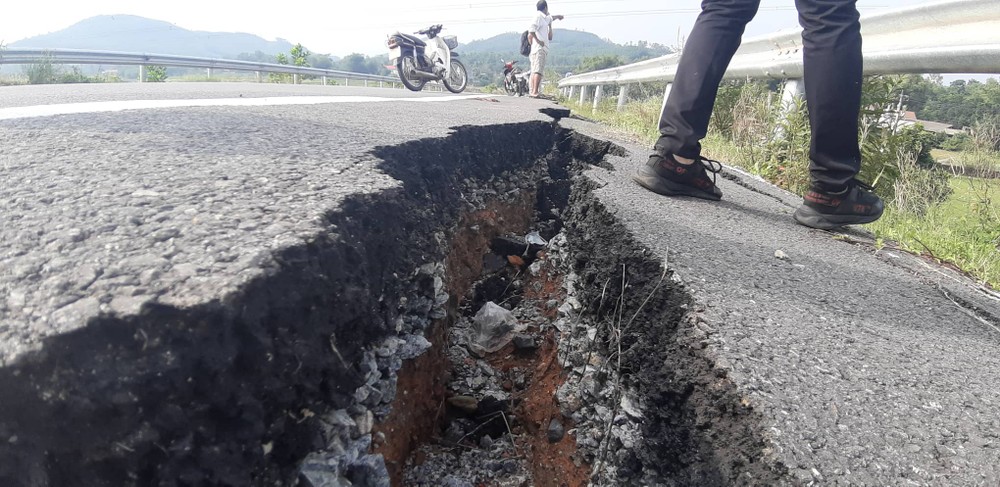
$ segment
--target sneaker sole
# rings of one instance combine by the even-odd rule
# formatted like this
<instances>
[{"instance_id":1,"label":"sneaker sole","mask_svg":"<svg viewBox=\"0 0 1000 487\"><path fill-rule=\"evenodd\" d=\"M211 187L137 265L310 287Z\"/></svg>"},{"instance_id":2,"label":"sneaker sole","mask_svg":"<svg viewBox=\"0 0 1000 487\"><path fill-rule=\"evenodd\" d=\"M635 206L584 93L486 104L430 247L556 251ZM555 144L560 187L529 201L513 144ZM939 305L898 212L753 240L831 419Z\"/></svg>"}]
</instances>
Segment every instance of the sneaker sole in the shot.
<instances>
[{"instance_id":1,"label":"sneaker sole","mask_svg":"<svg viewBox=\"0 0 1000 487\"><path fill-rule=\"evenodd\" d=\"M690 186L674 182L660 176L647 166L643 166L631 178L642 187L655 193L667 196L686 196L715 201L721 200L721 196L713 193L706 192Z\"/></svg>"},{"instance_id":2,"label":"sneaker sole","mask_svg":"<svg viewBox=\"0 0 1000 487\"><path fill-rule=\"evenodd\" d=\"M834 229L845 225L870 223L879 219L882 215L882 211L872 215L835 215L821 213L810 207L803 205L794 212L793 217L798 223L808 227L826 230Z\"/></svg>"}]
</instances>

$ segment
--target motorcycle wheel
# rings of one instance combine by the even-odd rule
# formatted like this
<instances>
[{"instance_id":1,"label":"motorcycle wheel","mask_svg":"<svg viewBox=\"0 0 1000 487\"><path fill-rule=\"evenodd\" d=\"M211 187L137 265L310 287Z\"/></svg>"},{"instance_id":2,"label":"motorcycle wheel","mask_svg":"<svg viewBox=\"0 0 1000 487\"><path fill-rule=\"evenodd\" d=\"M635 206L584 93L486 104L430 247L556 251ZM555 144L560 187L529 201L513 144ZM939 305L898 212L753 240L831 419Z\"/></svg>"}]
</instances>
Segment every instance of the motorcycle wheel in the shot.
<instances>
[{"instance_id":1,"label":"motorcycle wheel","mask_svg":"<svg viewBox=\"0 0 1000 487\"><path fill-rule=\"evenodd\" d=\"M451 93L461 93L467 87L468 81L468 77L466 69L464 65L458 61L453 59L451 62L451 69L450 76L446 79L442 80L445 86Z\"/></svg>"},{"instance_id":2,"label":"motorcycle wheel","mask_svg":"<svg viewBox=\"0 0 1000 487\"><path fill-rule=\"evenodd\" d=\"M517 91L513 85L512 87L512 83L509 79L505 79L504 86L505 91L508 96L513 96L517 93L518 89Z\"/></svg>"},{"instance_id":3,"label":"motorcycle wheel","mask_svg":"<svg viewBox=\"0 0 1000 487\"><path fill-rule=\"evenodd\" d=\"M411 73L416 70L413 59L409 57L403 56L397 62L397 73L403 85L409 90L418 92L421 91L426 83L426 80L421 78L415 79L408 78L406 74Z\"/></svg>"}]
</instances>

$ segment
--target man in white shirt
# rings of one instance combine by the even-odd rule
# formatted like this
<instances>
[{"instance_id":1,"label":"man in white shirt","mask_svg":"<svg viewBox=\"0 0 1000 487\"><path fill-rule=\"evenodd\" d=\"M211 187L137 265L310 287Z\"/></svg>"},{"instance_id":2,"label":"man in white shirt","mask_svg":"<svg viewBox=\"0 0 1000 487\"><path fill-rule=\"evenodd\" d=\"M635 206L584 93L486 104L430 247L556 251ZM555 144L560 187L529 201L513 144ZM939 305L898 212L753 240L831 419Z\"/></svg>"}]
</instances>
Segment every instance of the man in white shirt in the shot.
<instances>
[{"instance_id":1,"label":"man in white shirt","mask_svg":"<svg viewBox=\"0 0 1000 487\"><path fill-rule=\"evenodd\" d=\"M536 5L538 12L528 31L531 44L530 60L531 66L531 73L529 91L529 97L539 97L542 78L546 59L548 52L548 45L552 38L552 32L551 25L554 20L560 20L565 18L561 15L549 15L547 0L539 0Z\"/></svg>"}]
</instances>

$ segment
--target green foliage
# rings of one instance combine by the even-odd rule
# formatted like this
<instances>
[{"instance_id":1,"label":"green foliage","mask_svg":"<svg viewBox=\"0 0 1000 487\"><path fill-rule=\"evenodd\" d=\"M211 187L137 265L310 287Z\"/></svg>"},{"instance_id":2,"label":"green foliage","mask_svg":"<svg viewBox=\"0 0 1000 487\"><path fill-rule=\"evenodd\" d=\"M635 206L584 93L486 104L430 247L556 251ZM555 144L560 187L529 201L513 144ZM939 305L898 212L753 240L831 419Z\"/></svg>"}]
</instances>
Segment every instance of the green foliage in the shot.
<instances>
[{"instance_id":1,"label":"green foliage","mask_svg":"<svg viewBox=\"0 0 1000 487\"><path fill-rule=\"evenodd\" d=\"M1000 180L957 177L950 179L951 195L944 203L931 208L921 216L889 207L881 219L870 226L881 238L896 241L903 248L917 253L928 254L937 259L953 263L963 270L996 289L1000 289L1000 212Z\"/></svg>"},{"instance_id":2,"label":"green foliage","mask_svg":"<svg viewBox=\"0 0 1000 487\"><path fill-rule=\"evenodd\" d=\"M940 148L949 151L961 151L973 149L974 144L970 136L965 133L962 133L946 137L938 146Z\"/></svg>"},{"instance_id":3,"label":"green foliage","mask_svg":"<svg viewBox=\"0 0 1000 487\"><path fill-rule=\"evenodd\" d=\"M626 64L625 60L618 55L597 55L583 58L575 71L581 73L595 71L620 66Z\"/></svg>"},{"instance_id":4,"label":"green foliage","mask_svg":"<svg viewBox=\"0 0 1000 487\"><path fill-rule=\"evenodd\" d=\"M44 56L35 63L26 65L22 68L28 79L28 84L50 84L56 82L56 70L50 56Z\"/></svg>"},{"instance_id":5,"label":"green foliage","mask_svg":"<svg viewBox=\"0 0 1000 487\"><path fill-rule=\"evenodd\" d=\"M146 81L151 82L162 82L166 81L167 77L167 70L165 66L153 65L144 66L145 70Z\"/></svg>"},{"instance_id":6,"label":"green foliage","mask_svg":"<svg viewBox=\"0 0 1000 487\"><path fill-rule=\"evenodd\" d=\"M979 120L1000 112L1000 82L993 77L984 82L976 80L957 80L946 86L941 83L940 78L926 78L919 75L898 76L898 88L910 110L915 111L920 119L944 122L956 127L971 127Z\"/></svg>"},{"instance_id":7,"label":"green foliage","mask_svg":"<svg viewBox=\"0 0 1000 487\"><path fill-rule=\"evenodd\" d=\"M295 66L305 67L309 65L308 59L311 54L308 50L299 43L292 47L290 51L291 60L291 64Z\"/></svg>"},{"instance_id":8,"label":"green foliage","mask_svg":"<svg viewBox=\"0 0 1000 487\"><path fill-rule=\"evenodd\" d=\"M291 83L293 79L292 75L287 73L269 73L268 77L270 83ZM275 57L275 64L288 65L289 61L288 57L283 53L278 53Z\"/></svg>"}]
</instances>

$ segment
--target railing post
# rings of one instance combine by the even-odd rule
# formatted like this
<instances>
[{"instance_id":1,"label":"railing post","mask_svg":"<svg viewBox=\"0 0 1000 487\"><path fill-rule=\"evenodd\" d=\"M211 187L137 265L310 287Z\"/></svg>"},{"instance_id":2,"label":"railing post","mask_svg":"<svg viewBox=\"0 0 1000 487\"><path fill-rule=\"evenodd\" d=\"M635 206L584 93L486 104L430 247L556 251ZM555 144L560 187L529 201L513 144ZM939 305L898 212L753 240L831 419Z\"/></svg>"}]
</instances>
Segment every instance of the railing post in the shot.
<instances>
[{"instance_id":1,"label":"railing post","mask_svg":"<svg viewBox=\"0 0 1000 487\"><path fill-rule=\"evenodd\" d=\"M572 99L575 96L576 92L575 93L576 87L577 86L573 85L569 87L569 93L568 98Z\"/></svg>"},{"instance_id":2,"label":"railing post","mask_svg":"<svg viewBox=\"0 0 1000 487\"><path fill-rule=\"evenodd\" d=\"M349 86L349 78L345 78L345 86Z\"/></svg>"},{"instance_id":3,"label":"railing post","mask_svg":"<svg viewBox=\"0 0 1000 487\"><path fill-rule=\"evenodd\" d=\"M366 78L364 81L364 87L368 87L368 81Z\"/></svg>"},{"instance_id":4,"label":"railing post","mask_svg":"<svg viewBox=\"0 0 1000 487\"><path fill-rule=\"evenodd\" d=\"M141 83L146 81L146 66L144 65L139 65L139 77L138 81Z\"/></svg>"},{"instance_id":5,"label":"railing post","mask_svg":"<svg viewBox=\"0 0 1000 487\"><path fill-rule=\"evenodd\" d=\"M617 104L617 110L619 111L623 110L627 101L628 95L630 85L626 84L620 86Z\"/></svg>"},{"instance_id":6,"label":"railing post","mask_svg":"<svg viewBox=\"0 0 1000 487\"><path fill-rule=\"evenodd\" d=\"M322 76L322 82L325 87L327 84L327 76L323 75L325 76Z\"/></svg>"},{"instance_id":7,"label":"railing post","mask_svg":"<svg viewBox=\"0 0 1000 487\"><path fill-rule=\"evenodd\" d=\"M666 87L664 92L663 99L661 106L661 117L662 115L663 109L664 109L670 94L672 87L672 83L667 83Z\"/></svg>"},{"instance_id":8,"label":"railing post","mask_svg":"<svg viewBox=\"0 0 1000 487\"><path fill-rule=\"evenodd\" d=\"M788 113L795 105L796 99L804 95L804 82L800 79L790 79L786 81L784 86L781 100L783 113Z\"/></svg>"},{"instance_id":9,"label":"railing post","mask_svg":"<svg viewBox=\"0 0 1000 487\"><path fill-rule=\"evenodd\" d=\"M383 81L381 80L379 80L379 88L383 88Z\"/></svg>"},{"instance_id":10,"label":"railing post","mask_svg":"<svg viewBox=\"0 0 1000 487\"><path fill-rule=\"evenodd\" d=\"M580 90L581 88L579 102L582 105L586 103L586 102L588 87L587 85L581 85Z\"/></svg>"},{"instance_id":11,"label":"railing post","mask_svg":"<svg viewBox=\"0 0 1000 487\"><path fill-rule=\"evenodd\" d=\"M597 110L598 106L601 101L603 97L603 92L604 88L603 85L597 85L595 88L594 98L592 108L593 106L593 110Z\"/></svg>"},{"instance_id":12,"label":"railing post","mask_svg":"<svg viewBox=\"0 0 1000 487\"><path fill-rule=\"evenodd\" d=\"M784 85L781 98L780 115L782 121L786 120L795 108L797 103L797 99L804 95L804 80L800 79L787 79ZM774 131L775 135L779 137L784 136L784 124L779 123L775 126Z\"/></svg>"},{"instance_id":13,"label":"railing post","mask_svg":"<svg viewBox=\"0 0 1000 487\"><path fill-rule=\"evenodd\" d=\"M257 83L262 83L262 75L261 71L255 71Z\"/></svg>"},{"instance_id":14,"label":"railing post","mask_svg":"<svg viewBox=\"0 0 1000 487\"><path fill-rule=\"evenodd\" d=\"M293 73L293 84L299 84L299 74L297 73Z\"/></svg>"},{"instance_id":15,"label":"railing post","mask_svg":"<svg viewBox=\"0 0 1000 487\"><path fill-rule=\"evenodd\" d=\"M206 75L207 79L211 79L212 75L212 68L206 68Z\"/></svg>"}]
</instances>

